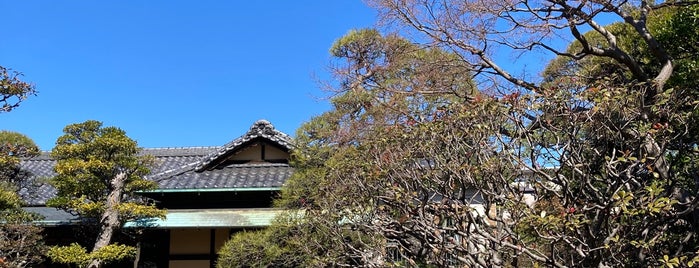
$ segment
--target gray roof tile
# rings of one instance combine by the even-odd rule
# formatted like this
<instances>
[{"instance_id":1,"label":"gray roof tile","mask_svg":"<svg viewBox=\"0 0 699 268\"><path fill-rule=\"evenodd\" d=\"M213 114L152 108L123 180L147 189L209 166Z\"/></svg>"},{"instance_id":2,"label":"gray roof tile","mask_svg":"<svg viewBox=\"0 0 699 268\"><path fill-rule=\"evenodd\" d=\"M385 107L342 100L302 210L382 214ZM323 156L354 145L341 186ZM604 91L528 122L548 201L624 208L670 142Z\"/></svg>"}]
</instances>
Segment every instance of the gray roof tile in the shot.
<instances>
[{"instance_id":1,"label":"gray roof tile","mask_svg":"<svg viewBox=\"0 0 699 268\"><path fill-rule=\"evenodd\" d=\"M288 177L292 174L293 170L288 164L282 164L261 163L257 164L233 164L220 169L208 170L199 172L192 170L163 179L157 180L161 189L201 189L224 188L238 188L281 187Z\"/></svg>"}]
</instances>

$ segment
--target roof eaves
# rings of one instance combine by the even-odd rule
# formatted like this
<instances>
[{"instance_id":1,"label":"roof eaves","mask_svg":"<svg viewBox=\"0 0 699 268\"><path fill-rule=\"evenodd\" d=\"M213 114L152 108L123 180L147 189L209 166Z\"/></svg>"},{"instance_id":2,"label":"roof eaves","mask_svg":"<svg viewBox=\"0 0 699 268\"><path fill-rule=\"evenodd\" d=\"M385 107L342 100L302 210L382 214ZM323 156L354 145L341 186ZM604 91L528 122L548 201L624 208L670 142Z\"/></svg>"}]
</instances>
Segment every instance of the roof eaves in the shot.
<instances>
[{"instance_id":1,"label":"roof eaves","mask_svg":"<svg viewBox=\"0 0 699 268\"><path fill-rule=\"evenodd\" d=\"M165 228L163 229L175 228L257 228L269 226L276 216L284 212L284 210L276 209L257 208L255 209L213 209L191 210L168 210L165 219L155 218L150 218L127 222L124 226L126 228L141 228L145 227L152 228Z\"/></svg>"}]
</instances>

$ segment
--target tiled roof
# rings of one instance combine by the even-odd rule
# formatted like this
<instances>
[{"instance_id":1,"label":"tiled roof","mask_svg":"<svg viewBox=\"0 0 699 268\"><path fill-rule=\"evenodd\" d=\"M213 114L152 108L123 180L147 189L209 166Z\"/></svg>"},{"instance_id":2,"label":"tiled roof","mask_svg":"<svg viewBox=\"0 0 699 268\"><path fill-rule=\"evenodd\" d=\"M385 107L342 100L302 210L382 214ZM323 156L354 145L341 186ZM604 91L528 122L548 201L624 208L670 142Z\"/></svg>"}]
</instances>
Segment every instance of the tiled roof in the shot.
<instances>
[{"instance_id":1,"label":"tiled roof","mask_svg":"<svg viewBox=\"0 0 699 268\"><path fill-rule=\"evenodd\" d=\"M46 183L47 179L55 175L53 168L55 162L49 155L47 151L38 156L30 159L26 159L21 162L21 167L23 171L27 171L30 175L30 178L23 182L19 191L20 196L30 205L40 204L44 204L47 199L55 195L56 191L55 188Z\"/></svg>"},{"instance_id":2,"label":"tiled roof","mask_svg":"<svg viewBox=\"0 0 699 268\"><path fill-rule=\"evenodd\" d=\"M293 169L287 164L257 163L259 164L235 164L224 167L220 169L208 170L197 172L192 170L184 173L175 175L158 181L161 189L191 189L234 188L281 187L287 178L291 176Z\"/></svg>"},{"instance_id":3,"label":"tiled roof","mask_svg":"<svg viewBox=\"0 0 699 268\"><path fill-rule=\"evenodd\" d=\"M221 147L183 147L181 148L166 148L144 149L143 154L146 155L151 155L155 157L155 162L148 179L163 178L174 175L178 172L186 170L188 166L192 166L200 161L204 157L218 150Z\"/></svg>"},{"instance_id":4,"label":"tiled roof","mask_svg":"<svg viewBox=\"0 0 699 268\"><path fill-rule=\"evenodd\" d=\"M151 155L155 157L154 165L151 169L151 174L145 178L158 182L160 189L203 189L260 188L281 187L294 170L287 164L260 163L234 164L222 167L198 170L195 168L200 166L204 167L233 151L252 139L263 138L284 148L290 148L291 140L289 136L274 129L269 122L262 120L256 122L245 135L221 147L190 147L168 148L143 148L142 155ZM21 188L19 193L30 206L42 206L50 198L56 195L56 189L46 183L46 179L55 175L53 168L56 162L46 152L41 155L30 159L24 159L21 164L23 170L30 172L32 176Z\"/></svg>"}]
</instances>

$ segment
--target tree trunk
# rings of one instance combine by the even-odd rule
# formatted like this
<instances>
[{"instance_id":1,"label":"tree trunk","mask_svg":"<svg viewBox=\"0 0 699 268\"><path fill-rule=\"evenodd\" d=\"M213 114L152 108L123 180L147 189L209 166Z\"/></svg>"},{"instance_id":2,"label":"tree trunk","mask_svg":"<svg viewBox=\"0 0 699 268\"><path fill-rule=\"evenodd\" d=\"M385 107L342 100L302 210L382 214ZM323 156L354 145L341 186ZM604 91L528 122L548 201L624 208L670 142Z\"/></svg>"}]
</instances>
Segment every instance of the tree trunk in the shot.
<instances>
[{"instance_id":1,"label":"tree trunk","mask_svg":"<svg viewBox=\"0 0 699 268\"><path fill-rule=\"evenodd\" d=\"M119 228L119 214L117 208L121 201L121 196L124 189L124 186L127 175L124 173L118 173L111 182L111 189L112 189L107 198L105 206L106 206L105 210L101 216L100 223L100 229L99 234L92 250L93 252L102 248L110 244L114 231ZM98 268L102 266L102 260L97 259L93 259L88 266L88 268Z\"/></svg>"},{"instance_id":2,"label":"tree trunk","mask_svg":"<svg viewBox=\"0 0 699 268\"><path fill-rule=\"evenodd\" d=\"M141 241L140 241L138 242L137 243L136 250L136 254L133 265L134 268L138 268L139 263L140 259L141 251Z\"/></svg>"}]
</instances>

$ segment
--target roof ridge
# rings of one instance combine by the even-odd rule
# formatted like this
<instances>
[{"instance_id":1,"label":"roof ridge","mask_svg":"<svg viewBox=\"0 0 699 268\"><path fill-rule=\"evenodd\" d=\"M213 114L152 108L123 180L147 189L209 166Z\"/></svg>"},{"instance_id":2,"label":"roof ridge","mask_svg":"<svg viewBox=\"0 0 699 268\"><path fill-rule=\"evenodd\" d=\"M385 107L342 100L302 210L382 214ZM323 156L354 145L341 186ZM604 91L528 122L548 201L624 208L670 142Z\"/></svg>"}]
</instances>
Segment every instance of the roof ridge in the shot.
<instances>
[{"instance_id":1,"label":"roof ridge","mask_svg":"<svg viewBox=\"0 0 699 268\"><path fill-rule=\"evenodd\" d=\"M148 180L154 181L156 182L170 177L179 175L191 170L195 167L196 162L192 162L178 167L160 172L155 174L143 176Z\"/></svg>"},{"instance_id":2,"label":"roof ridge","mask_svg":"<svg viewBox=\"0 0 699 268\"><path fill-rule=\"evenodd\" d=\"M153 150L172 149L209 149L218 148L222 146L169 146L167 147L143 147L140 149L145 150Z\"/></svg>"},{"instance_id":3,"label":"roof ridge","mask_svg":"<svg viewBox=\"0 0 699 268\"><path fill-rule=\"evenodd\" d=\"M252 163L232 164L228 165L224 168L237 167L235 168L242 167L286 167L291 165L284 163L279 163L259 162L257 163Z\"/></svg>"}]
</instances>

